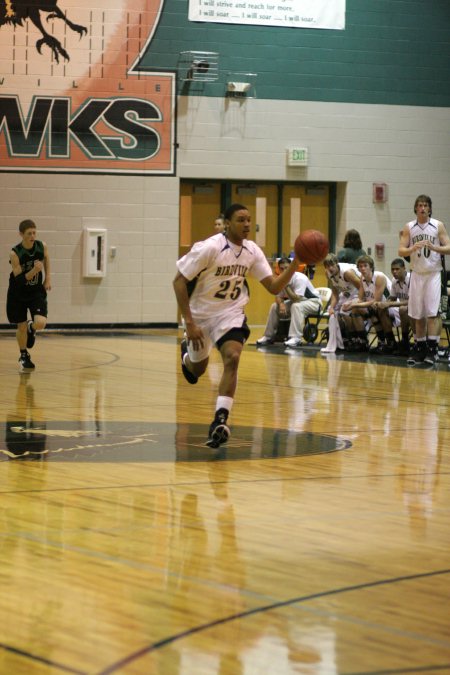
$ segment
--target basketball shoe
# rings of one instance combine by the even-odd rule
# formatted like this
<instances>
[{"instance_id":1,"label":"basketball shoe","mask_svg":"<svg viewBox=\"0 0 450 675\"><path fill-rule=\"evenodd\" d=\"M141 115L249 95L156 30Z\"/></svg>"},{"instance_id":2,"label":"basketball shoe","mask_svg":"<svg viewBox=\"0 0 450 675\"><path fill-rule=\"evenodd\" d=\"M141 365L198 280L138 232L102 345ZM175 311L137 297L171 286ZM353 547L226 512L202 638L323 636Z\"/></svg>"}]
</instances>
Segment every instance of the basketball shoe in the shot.
<instances>
[{"instance_id":1,"label":"basketball shoe","mask_svg":"<svg viewBox=\"0 0 450 675\"><path fill-rule=\"evenodd\" d=\"M35 365L34 364L31 360L29 353L26 350L25 352L21 352L19 359L19 371L22 372L35 369Z\"/></svg>"},{"instance_id":2,"label":"basketball shoe","mask_svg":"<svg viewBox=\"0 0 450 675\"><path fill-rule=\"evenodd\" d=\"M212 448L217 448L221 445L227 442L230 436L230 430L226 423L228 418L228 410L221 408L216 411L214 419L209 428L209 436L206 445Z\"/></svg>"},{"instance_id":3,"label":"basketball shoe","mask_svg":"<svg viewBox=\"0 0 450 675\"><path fill-rule=\"evenodd\" d=\"M407 365L413 366L420 363L424 362L426 354L426 343L423 341L419 342L415 342L410 351L410 354L407 360Z\"/></svg>"},{"instance_id":4,"label":"basketball shoe","mask_svg":"<svg viewBox=\"0 0 450 675\"><path fill-rule=\"evenodd\" d=\"M196 384L198 381L198 377L188 369L184 363L184 359L187 352L187 342L185 338L183 338L180 345L181 351L181 364L182 372L186 380L191 384Z\"/></svg>"},{"instance_id":5,"label":"basketball shoe","mask_svg":"<svg viewBox=\"0 0 450 675\"><path fill-rule=\"evenodd\" d=\"M300 338L295 337L291 337L284 342L285 347L294 348L299 348L305 345L305 342Z\"/></svg>"},{"instance_id":6,"label":"basketball shoe","mask_svg":"<svg viewBox=\"0 0 450 675\"><path fill-rule=\"evenodd\" d=\"M438 360L438 345L436 341L432 344L427 342L427 348L424 359L424 363L426 363L429 365L434 365Z\"/></svg>"},{"instance_id":7,"label":"basketball shoe","mask_svg":"<svg viewBox=\"0 0 450 675\"><path fill-rule=\"evenodd\" d=\"M369 348L369 353L376 355L389 355L394 353L395 345L391 343L379 341L376 347L372 348Z\"/></svg>"},{"instance_id":8,"label":"basketball shoe","mask_svg":"<svg viewBox=\"0 0 450 675\"><path fill-rule=\"evenodd\" d=\"M256 341L256 345L261 346L269 345L273 344L274 340L264 335Z\"/></svg>"},{"instance_id":9,"label":"basketball shoe","mask_svg":"<svg viewBox=\"0 0 450 675\"><path fill-rule=\"evenodd\" d=\"M440 347L442 348L438 348L438 356L439 360L446 361L450 356L449 349L444 347Z\"/></svg>"}]
</instances>

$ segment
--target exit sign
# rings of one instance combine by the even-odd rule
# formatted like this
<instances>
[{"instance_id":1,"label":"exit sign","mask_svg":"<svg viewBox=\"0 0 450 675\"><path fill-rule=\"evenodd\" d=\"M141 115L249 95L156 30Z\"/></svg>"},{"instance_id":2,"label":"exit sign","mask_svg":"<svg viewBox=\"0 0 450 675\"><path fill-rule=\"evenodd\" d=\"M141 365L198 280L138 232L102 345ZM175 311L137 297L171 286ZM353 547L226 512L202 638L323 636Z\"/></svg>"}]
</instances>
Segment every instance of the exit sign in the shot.
<instances>
[{"instance_id":1,"label":"exit sign","mask_svg":"<svg viewBox=\"0 0 450 675\"><path fill-rule=\"evenodd\" d=\"M288 147L287 150L287 162L288 166L307 166L308 162L308 148L302 147Z\"/></svg>"}]
</instances>

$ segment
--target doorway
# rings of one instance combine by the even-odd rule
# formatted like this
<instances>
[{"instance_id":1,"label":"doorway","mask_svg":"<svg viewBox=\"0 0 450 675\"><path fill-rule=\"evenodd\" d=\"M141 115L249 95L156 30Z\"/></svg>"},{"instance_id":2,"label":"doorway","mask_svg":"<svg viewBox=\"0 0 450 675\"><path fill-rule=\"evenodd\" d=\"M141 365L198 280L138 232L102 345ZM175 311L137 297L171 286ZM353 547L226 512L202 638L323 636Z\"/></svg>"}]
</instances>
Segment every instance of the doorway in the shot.
<instances>
[{"instance_id":1,"label":"doorway","mask_svg":"<svg viewBox=\"0 0 450 675\"><path fill-rule=\"evenodd\" d=\"M231 203L239 203L245 205L250 211L254 227L250 236L262 249L272 264L280 255L289 255L293 249L293 243L299 232L308 229L320 230L330 240L330 250L333 250L336 236L336 183L281 182L247 182L196 180L181 180L180 193L180 256L184 255L196 241L202 240L214 234L214 222L218 215ZM259 283L253 283L250 279L251 300L248 306L248 322L260 325L265 322L268 310L273 299ZM316 269L313 282L316 287L327 285L323 268L320 264Z\"/></svg>"}]
</instances>

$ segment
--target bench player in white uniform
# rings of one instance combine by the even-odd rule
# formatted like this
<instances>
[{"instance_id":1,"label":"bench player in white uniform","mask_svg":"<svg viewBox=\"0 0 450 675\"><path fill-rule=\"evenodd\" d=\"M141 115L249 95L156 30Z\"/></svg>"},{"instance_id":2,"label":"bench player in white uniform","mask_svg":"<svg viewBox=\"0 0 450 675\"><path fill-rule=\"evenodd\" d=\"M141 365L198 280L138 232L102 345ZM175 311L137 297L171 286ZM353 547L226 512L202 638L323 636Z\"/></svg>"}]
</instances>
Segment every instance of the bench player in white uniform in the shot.
<instances>
[{"instance_id":1,"label":"bench player in white uniform","mask_svg":"<svg viewBox=\"0 0 450 675\"><path fill-rule=\"evenodd\" d=\"M425 195L420 195L415 199L414 209L416 219L406 224L401 232L398 254L403 257L411 256L411 272L408 310L409 316L415 320L417 341L407 362L411 365L425 361L433 365L437 359L437 353L440 334L439 310L441 294L441 281L442 263L441 256L450 253L450 240L443 223L431 217L432 209L431 197Z\"/></svg>"},{"instance_id":2,"label":"bench player in white uniform","mask_svg":"<svg viewBox=\"0 0 450 675\"><path fill-rule=\"evenodd\" d=\"M391 264L391 270L393 279L389 298L385 301L378 303L378 309L388 312L392 325L397 327L401 325L402 335L401 344L398 345L396 353L402 355L409 355L409 337L410 329L414 330L414 320L409 318L408 313L410 274L406 269L405 262L402 258L395 258Z\"/></svg>"},{"instance_id":3,"label":"bench player in white uniform","mask_svg":"<svg viewBox=\"0 0 450 675\"><path fill-rule=\"evenodd\" d=\"M328 310L329 317L335 316L344 332L344 346L346 342L345 336L352 337L352 324L350 314L350 310L344 311L343 306L344 304L357 299L360 286L360 273L355 264L339 262L337 255L331 253L326 256L323 262L324 267L332 292L331 300ZM336 351L334 345L335 340L330 334L330 338L326 347L320 351L327 353Z\"/></svg>"},{"instance_id":4,"label":"bench player in white uniform","mask_svg":"<svg viewBox=\"0 0 450 675\"><path fill-rule=\"evenodd\" d=\"M378 340L380 344L384 344L384 335L383 328L377 307L377 303L382 301L386 293L390 294L391 282L383 272L374 270L374 260L369 255L359 256L357 263L357 268L361 275L360 287L357 299L348 301L343 305L344 312L350 309L356 335L356 341L352 348L357 351L367 351L368 345L365 323L369 319L377 331ZM392 326L390 329L392 335Z\"/></svg>"},{"instance_id":5,"label":"bench player in white uniform","mask_svg":"<svg viewBox=\"0 0 450 675\"><path fill-rule=\"evenodd\" d=\"M301 262L295 257L286 270L278 276L274 274L263 252L254 242L247 239L251 228L251 218L247 207L233 203L224 214L225 231L193 245L192 249L176 263L178 271L173 282L175 294L184 320L186 338L181 341L182 371L187 381L194 385L206 370L213 345L217 346L223 360L223 372L219 385L215 416L209 430L207 445L216 448L227 441L230 434L227 421L232 406L237 383L238 366L243 346L249 335L244 309L249 299L247 276L253 276L274 296L286 286Z\"/></svg>"}]
</instances>

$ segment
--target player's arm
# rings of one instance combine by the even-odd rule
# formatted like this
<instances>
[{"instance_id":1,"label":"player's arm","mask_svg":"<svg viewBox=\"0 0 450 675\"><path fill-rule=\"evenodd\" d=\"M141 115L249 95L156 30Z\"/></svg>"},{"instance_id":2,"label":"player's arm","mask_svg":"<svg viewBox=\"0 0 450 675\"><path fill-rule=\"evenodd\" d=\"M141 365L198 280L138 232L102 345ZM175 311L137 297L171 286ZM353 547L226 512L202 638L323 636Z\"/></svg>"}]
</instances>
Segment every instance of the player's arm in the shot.
<instances>
[{"instance_id":1,"label":"player's arm","mask_svg":"<svg viewBox=\"0 0 450 675\"><path fill-rule=\"evenodd\" d=\"M262 279L261 278L261 283L271 294L276 295L288 284L294 274L297 270L300 262L295 256L288 268L279 275L273 274Z\"/></svg>"},{"instance_id":2,"label":"player's arm","mask_svg":"<svg viewBox=\"0 0 450 675\"><path fill-rule=\"evenodd\" d=\"M388 299L382 303L379 303L379 306L383 305L388 308L391 307L396 307L407 306L408 304L408 300L401 300L395 296L391 295L390 295Z\"/></svg>"},{"instance_id":3,"label":"player's arm","mask_svg":"<svg viewBox=\"0 0 450 675\"><path fill-rule=\"evenodd\" d=\"M289 284L286 288L286 292L287 292L289 298L293 303L298 302L303 299L303 297L296 294L292 287Z\"/></svg>"},{"instance_id":4,"label":"player's arm","mask_svg":"<svg viewBox=\"0 0 450 675\"><path fill-rule=\"evenodd\" d=\"M345 281L352 283L352 284L358 291L359 292L361 285L360 279L359 277L354 270L346 270L348 271L343 274Z\"/></svg>"},{"instance_id":5,"label":"player's arm","mask_svg":"<svg viewBox=\"0 0 450 675\"><path fill-rule=\"evenodd\" d=\"M365 301L363 284L361 282L360 287L358 293L358 299L355 303L355 301L349 301L351 302L345 304L343 308L347 309L351 307L358 308L367 307L372 302L368 303Z\"/></svg>"},{"instance_id":6,"label":"player's arm","mask_svg":"<svg viewBox=\"0 0 450 675\"><path fill-rule=\"evenodd\" d=\"M336 313L335 312L335 308L338 303L339 299L339 292L333 286L332 291L331 298L328 310L328 315Z\"/></svg>"},{"instance_id":7,"label":"player's arm","mask_svg":"<svg viewBox=\"0 0 450 675\"><path fill-rule=\"evenodd\" d=\"M10 262L12 267L12 271L14 275L14 277L18 277L22 273L22 269L17 255L14 251L10 251ZM28 277L31 279L31 276Z\"/></svg>"},{"instance_id":8,"label":"player's arm","mask_svg":"<svg viewBox=\"0 0 450 675\"><path fill-rule=\"evenodd\" d=\"M432 250L441 254L441 255L445 255L450 254L450 239L445 227L443 223L439 221L438 228L438 233L439 241L440 245L435 245L428 243L428 247Z\"/></svg>"},{"instance_id":9,"label":"player's arm","mask_svg":"<svg viewBox=\"0 0 450 675\"><path fill-rule=\"evenodd\" d=\"M32 269L25 273L23 271L19 259L17 255L14 251L11 251L10 256L10 261L12 268L13 273L18 282L22 281L24 284L32 279L41 271L43 267L43 262L36 260Z\"/></svg>"},{"instance_id":10,"label":"player's arm","mask_svg":"<svg viewBox=\"0 0 450 675\"><path fill-rule=\"evenodd\" d=\"M410 233L409 228L406 224L405 227L401 230L400 235L400 241L398 251L398 255L402 257L409 257L416 248L410 245Z\"/></svg>"},{"instance_id":11,"label":"player's arm","mask_svg":"<svg viewBox=\"0 0 450 675\"><path fill-rule=\"evenodd\" d=\"M358 291L358 295L357 299L353 299L348 301L343 304L342 309L345 311L349 311L352 307L358 308L366 306L364 294L364 290L363 285L359 278L355 273L358 280L359 286Z\"/></svg>"},{"instance_id":12,"label":"player's arm","mask_svg":"<svg viewBox=\"0 0 450 675\"><path fill-rule=\"evenodd\" d=\"M378 308L380 304L384 301L384 292L386 288L386 278L381 275L376 278L375 282L374 299L368 304L376 304Z\"/></svg>"},{"instance_id":13,"label":"player's arm","mask_svg":"<svg viewBox=\"0 0 450 675\"><path fill-rule=\"evenodd\" d=\"M286 302L289 298L287 291L287 287L281 290L275 297L275 303L277 306L277 311L281 317L287 317L287 307Z\"/></svg>"},{"instance_id":14,"label":"player's arm","mask_svg":"<svg viewBox=\"0 0 450 675\"><path fill-rule=\"evenodd\" d=\"M275 300L278 309L279 315L283 317L287 315L287 307L285 302L288 298L288 295L285 288L280 293L276 295Z\"/></svg>"},{"instance_id":15,"label":"player's arm","mask_svg":"<svg viewBox=\"0 0 450 675\"><path fill-rule=\"evenodd\" d=\"M395 303L393 303L393 306L398 307L407 306L409 305L409 301L406 299L407 300L403 300L397 299Z\"/></svg>"},{"instance_id":16,"label":"player's arm","mask_svg":"<svg viewBox=\"0 0 450 675\"><path fill-rule=\"evenodd\" d=\"M374 298L370 300L364 301L364 291L362 283L359 292L359 301L351 306L358 308L367 308L371 307L375 304L377 305L382 300L385 288L386 288L386 280L384 276L380 276L376 278L375 283Z\"/></svg>"},{"instance_id":17,"label":"player's arm","mask_svg":"<svg viewBox=\"0 0 450 675\"><path fill-rule=\"evenodd\" d=\"M51 282L50 259L47 246L43 241L44 253L44 259L43 263L45 272L44 287L46 291L51 291Z\"/></svg>"},{"instance_id":18,"label":"player's arm","mask_svg":"<svg viewBox=\"0 0 450 675\"><path fill-rule=\"evenodd\" d=\"M181 313L184 319L187 338L193 343L193 348L196 350L203 346L204 335L202 329L194 322L191 311L188 291L187 289L188 279L185 277L178 271L173 282L173 286L178 305Z\"/></svg>"}]
</instances>

